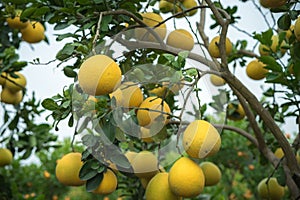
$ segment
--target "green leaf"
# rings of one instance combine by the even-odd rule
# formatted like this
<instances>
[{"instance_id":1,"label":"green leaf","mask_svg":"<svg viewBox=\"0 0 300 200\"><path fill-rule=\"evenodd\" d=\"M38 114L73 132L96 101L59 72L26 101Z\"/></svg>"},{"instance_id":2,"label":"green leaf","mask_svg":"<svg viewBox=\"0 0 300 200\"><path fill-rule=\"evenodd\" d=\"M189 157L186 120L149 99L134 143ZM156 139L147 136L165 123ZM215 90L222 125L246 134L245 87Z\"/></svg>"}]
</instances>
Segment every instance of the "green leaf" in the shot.
<instances>
[{"instance_id":1,"label":"green leaf","mask_svg":"<svg viewBox=\"0 0 300 200\"><path fill-rule=\"evenodd\" d=\"M283 73L278 73L274 72L276 73L270 72L272 73L268 73L266 76L266 82L269 83L278 83L282 84L287 85L287 79L286 81L285 77Z\"/></svg>"},{"instance_id":2,"label":"green leaf","mask_svg":"<svg viewBox=\"0 0 300 200\"><path fill-rule=\"evenodd\" d=\"M112 154L112 157L110 159L111 161L117 165L117 167L126 168L124 169L128 169L132 166L131 165L125 155L120 152L119 152Z\"/></svg>"},{"instance_id":3,"label":"green leaf","mask_svg":"<svg viewBox=\"0 0 300 200\"><path fill-rule=\"evenodd\" d=\"M36 10L36 7L30 7L24 10L22 11L24 12L22 12L20 17L23 18L27 18L31 17Z\"/></svg>"},{"instance_id":4,"label":"green leaf","mask_svg":"<svg viewBox=\"0 0 300 200\"><path fill-rule=\"evenodd\" d=\"M287 13L283 14L278 20L277 23L279 28L283 30L288 30L290 28L291 24L291 18L289 14Z\"/></svg>"},{"instance_id":5,"label":"green leaf","mask_svg":"<svg viewBox=\"0 0 300 200\"><path fill-rule=\"evenodd\" d=\"M87 192L91 192L98 188L98 187L102 181L103 179L103 173L98 173L97 175L92 178L88 180L87 179L86 186L86 190Z\"/></svg>"},{"instance_id":6,"label":"green leaf","mask_svg":"<svg viewBox=\"0 0 300 200\"><path fill-rule=\"evenodd\" d=\"M80 35L76 35L72 33L66 33L64 34L58 35L56 39L56 41L62 41L63 39L73 37L74 38L75 37L76 38Z\"/></svg>"},{"instance_id":7,"label":"green leaf","mask_svg":"<svg viewBox=\"0 0 300 200\"><path fill-rule=\"evenodd\" d=\"M70 57L74 52L75 47L70 43L68 43L62 48L64 49L62 49L57 53L56 58L59 60L63 61L65 59Z\"/></svg>"},{"instance_id":8,"label":"green leaf","mask_svg":"<svg viewBox=\"0 0 300 200\"><path fill-rule=\"evenodd\" d=\"M44 99L41 104L45 109L53 111L59 109L59 107L56 102L52 99L50 98L46 98L48 99Z\"/></svg>"},{"instance_id":9,"label":"green leaf","mask_svg":"<svg viewBox=\"0 0 300 200\"><path fill-rule=\"evenodd\" d=\"M77 76L77 73L70 67L66 66L65 68L64 66L63 72L64 70L64 74L68 77L73 78Z\"/></svg>"},{"instance_id":10,"label":"green leaf","mask_svg":"<svg viewBox=\"0 0 300 200\"><path fill-rule=\"evenodd\" d=\"M81 168L79 174L79 178L84 181L88 180L94 177L98 174L97 170L95 170L91 168L94 162L93 160L88 160L90 161L85 162Z\"/></svg>"},{"instance_id":11,"label":"green leaf","mask_svg":"<svg viewBox=\"0 0 300 200\"><path fill-rule=\"evenodd\" d=\"M269 69L275 72L282 72L282 68L280 64L276 62L275 58L271 56L262 56L258 59L261 61L265 64L268 65L264 68Z\"/></svg>"},{"instance_id":12,"label":"green leaf","mask_svg":"<svg viewBox=\"0 0 300 200\"><path fill-rule=\"evenodd\" d=\"M109 29L109 25L113 18L113 16L111 15L107 15L102 17L101 26L101 31L108 31ZM92 23L91 26L93 25Z\"/></svg>"},{"instance_id":13,"label":"green leaf","mask_svg":"<svg viewBox=\"0 0 300 200\"><path fill-rule=\"evenodd\" d=\"M97 141L95 137L96 136L94 136L90 134L87 134L82 137L82 142L85 146L92 147L97 143Z\"/></svg>"},{"instance_id":14,"label":"green leaf","mask_svg":"<svg viewBox=\"0 0 300 200\"><path fill-rule=\"evenodd\" d=\"M256 39L263 44L268 45L266 46L271 46L272 44L272 38L271 40L273 33L272 29L268 29L267 31L263 32L260 34L255 34L254 37Z\"/></svg>"},{"instance_id":15,"label":"green leaf","mask_svg":"<svg viewBox=\"0 0 300 200\"><path fill-rule=\"evenodd\" d=\"M68 126L71 127L72 127L74 123L74 119L73 115L71 115L68 121Z\"/></svg>"},{"instance_id":16,"label":"green leaf","mask_svg":"<svg viewBox=\"0 0 300 200\"><path fill-rule=\"evenodd\" d=\"M11 131L12 130L16 129L19 121L19 117L21 116L17 115L16 115L13 120L9 123L8 127Z\"/></svg>"},{"instance_id":17,"label":"green leaf","mask_svg":"<svg viewBox=\"0 0 300 200\"><path fill-rule=\"evenodd\" d=\"M68 23L57 23L54 28L54 30L62 30L70 26L70 24Z\"/></svg>"}]
</instances>

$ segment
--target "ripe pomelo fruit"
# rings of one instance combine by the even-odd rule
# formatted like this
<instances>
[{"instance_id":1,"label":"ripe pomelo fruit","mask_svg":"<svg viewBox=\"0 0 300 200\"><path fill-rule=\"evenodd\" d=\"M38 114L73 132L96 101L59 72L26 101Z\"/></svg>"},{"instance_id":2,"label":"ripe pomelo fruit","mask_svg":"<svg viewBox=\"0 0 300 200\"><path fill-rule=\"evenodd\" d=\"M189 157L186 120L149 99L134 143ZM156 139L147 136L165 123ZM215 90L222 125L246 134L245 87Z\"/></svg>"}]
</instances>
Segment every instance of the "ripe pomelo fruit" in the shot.
<instances>
[{"instance_id":1,"label":"ripe pomelo fruit","mask_svg":"<svg viewBox=\"0 0 300 200\"><path fill-rule=\"evenodd\" d=\"M125 107L139 107L140 105L143 101L143 94L137 83L131 82L124 82L119 87L122 93L122 101L121 105Z\"/></svg>"},{"instance_id":2,"label":"ripe pomelo fruit","mask_svg":"<svg viewBox=\"0 0 300 200\"><path fill-rule=\"evenodd\" d=\"M143 141L147 143L151 143L154 142L154 141L151 134L150 129L143 127L140 128L141 134L141 136L140 136Z\"/></svg>"},{"instance_id":3,"label":"ripe pomelo fruit","mask_svg":"<svg viewBox=\"0 0 300 200\"><path fill-rule=\"evenodd\" d=\"M114 60L109 57L105 55L94 55L85 60L80 67L78 74L79 85L85 93L96 96L101 95L106 95L116 90L120 83L121 79L121 71L118 65Z\"/></svg>"},{"instance_id":4,"label":"ripe pomelo fruit","mask_svg":"<svg viewBox=\"0 0 300 200\"><path fill-rule=\"evenodd\" d=\"M260 3L263 7L268 8L277 8L282 6L286 4L287 2L287 0L260 0Z\"/></svg>"},{"instance_id":5,"label":"ripe pomelo fruit","mask_svg":"<svg viewBox=\"0 0 300 200\"><path fill-rule=\"evenodd\" d=\"M186 157L181 157L174 163L169 172L168 183L169 181L169 186L172 192L177 196L185 197L188 198L195 197L201 193L203 191L205 183L205 178L202 170L199 165L190 159Z\"/></svg>"},{"instance_id":6,"label":"ripe pomelo fruit","mask_svg":"<svg viewBox=\"0 0 300 200\"><path fill-rule=\"evenodd\" d=\"M9 149L5 148L0 148L0 167L4 167L3 166L11 164L12 160L13 160L13 156L11 151Z\"/></svg>"},{"instance_id":7,"label":"ripe pomelo fruit","mask_svg":"<svg viewBox=\"0 0 300 200\"><path fill-rule=\"evenodd\" d=\"M204 174L205 178L205 186L211 186L215 185L220 182L222 175L222 174L218 166L212 162L207 161L200 163L200 166Z\"/></svg>"},{"instance_id":8,"label":"ripe pomelo fruit","mask_svg":"<svg viewBox=\"0 0 300 200\"><path fill-rule=\"evenodd\" d=\"M6 76L7 78L4 83L3 85L8 89L13 92L17 92L25 88L25 87L27 83L27 81L25 77L22 73L18 72L14 72L14 74L18 77L14 77L9 74Z\"/></svg>"},{"instance_id":9,"label":"ripe pomelo fruit","mask_svg":"<svg viewBox=\"0 0 300 200\"><path fill-rule=\"evenodd\" d=\"M148 27L153 28L154 32L156 32L158 36L161 40L164 40L165 37L167 32L166 29L166 24L164 23L156 27L159 23L163 21L163 18L158 14L151 12L148 12L144 13L140 13L143 18L143 21ZM136 28L135 31L135 35L138 40L141 40L155 42L159 42L159 41L148 29L144 27L142 28Z\"/></svg>"},{"instance_id":10,"label":"ripe pomelo fruit","mask_svg":"<svg viewBox=\"0 0 300 200\"><path fill-rule=\"evenodd\" d=\"M108 169L107 170L107 171L103 173L103 178L100 184L97 189L92 192L96 194L106 195L110 194L116 190L118 181L117 182L117 178L115 174L112 170Z\"/></svg>"},{"instance_id":11,"label":"ripe pomelo fruit","mask_svg":"<svg viewBox=\"0 0 300 200\"><path fill-rule=\"evenodd\" d=\"M9 27L13 28L14 29L22 29L26 28L29 24L29 21L21 21L20 17L22 12L21 10L16 10L15 12L15 16L7 18L6 19L7 22Z\"/></svg>"},{"instance_id":12,"label":"ripe pomelo fruit","mask_svg":"<svg viewBox=\"0 0 300 200\"><path fill-rule=\"evenodd\" d=\"M156 174L152 179L151 179L146 188L145 194L146 200L179 200L182 198L178 196L177 196L171 191L168 180L169 176L169 174L165 172L164 172Z\"/></svg>"},{"instance_id":13,"label":"ripe pomelo fruit","mask_svg":"<svg viewBox=\"0 0 300 200\"><path fill-rule=\"evenodd\" d=\"M168 122L168 118L167 120L168 115L164 113L171 113L170 108L167 103L160 98L158 97L152 96L147 98L141 103L141 104L137 112L137 119L140 126L147 126L152 124L155 120L157 118L160 116L164 117L162 118L163 122L166 123Z\"/></svg>"},{"instance_id":14,"label":"ripe pomelo fruit","mask_svg":"<svg viewBox=\"0 0 300 200\"><path fill-rule=\"evenodd\" d=\"M227 107L227 118L231 120L236 121L243 119L245 116L245 112L241 104L240 103L236 105L237 104L229 103Z\"/></svg>"},{"instance_id":15,"label":"ripe pomelo fruit","mask_svg":"<svg viewBox=\"0 0 300 200\"><path fill-rule=\"evenodd\" d=\"M280 159L284 156L284 152L283 152L282 148L277 148L274 153L276 157Z\"/></svg>"},{"instance_id":16,"label":"ripe pomelo fruit","mask_svg":"<svg viewBox=\"0 0 300 200\"><path fill-rule=\"evenodd\" d=\"M129 151L128 151L124 154L125 156L128 160L131 165L133 160L138 154L137 152Z\"/></svg>"},{"instance_id":17,"label":"ripe pomelo fruit","mask_svg":"<svg viewBox=\"0 0 300 200\"><path fill-rule=\"evenodd\" d=\"M279 185L276 178L272 177L268 180L268 178L264 178L258 185L257 187L258 191L258 195L263 199L276 200L280 200L284 196L285 190L283 186Z\"/></svg>"},{"instance_id":18,"label":"ripe pomelo fruit","mask_svg":"<svg viewBox=\"0 0 300 200\"><path fill-rule=\"evenodd\" d=\"M210 41L209 45L208 50L211 56L215 58L219 58L221 57L219 48L220 36L216 36ZM228 39L230 38L226 38L225 43L225 50L227 57L232 51L232 44L230 40Z\"/></svg>"},{"instance_id":19,"label":"ripe pomelo fruit","mask_svg":"<svg viewBox=\"0 0 300 200\"><path fill-rule=\"evenodd\" d=\"M23 97L23 92L21 91L16 92L12 92L12 91L5 87L4 86L1 92L1 102L8 104L16 105L20 103L22 101Z\"/></svg>"},{"instance_id":20,"label":"ripe pomelo fruit","mask_svg":"<svg viewBox=\"0 0 300 200\"><path fill-rule=\"evenodd\" d=\"M134 172L138 178L145 178L149 179L153 177L154 175L158 173L159 169L158 168L158 162L157 158L152 152L144 150L144 151L139 152L132 161L132 165Z\"/></svg>"},{"instance_id":21,"label":"ripe pomelo fruit","mask_svg":"<svg viewBox=\"0 0 300 200\"><path fill-rule=\"evenodd\" d=\"M246 73L248 76L249 77L254 80L260 80L266 77L268 70L264 68L265 64L256 59L248 63L248 65L246 67Z\"/></svg>"},{"instance_id":22,"label":"ripe pomelo fruit","mask_svg":"<svg viewBox=\"0 0 300 200\"><path fill-rule=\"evenodd\" d=\"M300 41L300 15L295 22L294 29L294 33L297 40Z\"/></svg>"},{"instance_id":23,"label":"ripe pomelo fruit","mask_svg":"<svg viewBox=\"0 0 300 200\"><path fill-rule=\"evenodd\" d=\"M187 127L183 134L183 141L182 139L183 146L185 150L188 155L194 158L204 158L213 155L219 151L221 144L221 140L220 135L215 127L210 124L209 122L202 120L195 120L187 126Z\"/></svg>"},{"instance_id":24,"label":"ripe pomelo fruit","mask_svg":"<svg viewBox=\"0 0 300 200\"><path fill-rule=\"evenodd\" d=\"M22 39L27 42L30 43L37 43L45 39L45 29L43 25L40 22L32 21L25 28L20 30L22 34Z\"/></svg>"},{"instance_id":25,"label":"ripe pomelo fruit","mask_svg":"<svg viewBox=\"0 0 300 200\"><path fill-rule=\"evenodd\" d=\"M225 85L226 82L225 81L223 78L218 76L214 74L211 74L210 76L210 80L213 85L217 86L221 86Z\"/></svg>"},{"instance_id":26,"label":"ripe pomelo fruit","mask_svg":"<svg viewBox=\"0 0 300 200\"><path fill-rule=\"evenodd\" d=\"M79 175L80 170L83 164L81 160L81 153L77 152L72 152L65 155L60 159L58 160L55 173L57 178L59 182L67 186L79 186L84 185L85 181L80 180Z\"/></svg>"},{"instance_id":27,"label":"ripe pomelo fruit","mask_svg":"<svg viewBox=\"0 0 300 200\"><path fill-rule=\"evenodd\" d=\"M193 37L191 33L184 29L177 29L173 31L168 35L166 43L171 46L177 48L190 51L193 49L194 45L194 41Z\"/></svg>"},{"instance_id":28,"label":"ripe pomelo fruit","mask_svg":"<svg viewBox=\"0 0 300 200\"><path fill-rule=\"evenodd\" d=\"M159 10L163 13L165 13L172 12L174 8L174 3L170 2L166 0L160 0L159 3Z\"/></svg>"}]
</instances>

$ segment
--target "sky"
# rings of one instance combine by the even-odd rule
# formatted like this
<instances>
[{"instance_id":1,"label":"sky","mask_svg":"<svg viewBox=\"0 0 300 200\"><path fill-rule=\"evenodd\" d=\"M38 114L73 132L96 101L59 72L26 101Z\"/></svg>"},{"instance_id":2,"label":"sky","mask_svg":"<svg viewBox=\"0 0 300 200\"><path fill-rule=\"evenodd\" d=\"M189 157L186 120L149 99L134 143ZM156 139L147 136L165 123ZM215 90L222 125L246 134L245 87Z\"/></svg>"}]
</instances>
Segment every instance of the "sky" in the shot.
<instances>
[{"instance_id":1,"label":"sky","mask_svg":"<svg viewBox=\"0 0 300 200\"><path fill-rule=\"evenodd\" d=\"M57 68L56 66L58 62L54 62L47 65L33 65L29 64L23 71L23 73L27 78L27 86L29 93L35 90L36 97L40 99L44 99L55 95L62 92L63 87L67 86L73 82L73 79L65 77L61 67ZM53 31L53 27L47 24L46 28L47 28L46 34L49 40L50 46L44 42L36 44L30 45L26 42L22 42L19 50L20 60L32 61L37 58L39 58L41 63L46 63L49 61L54 60L56 54L68 40L64 40L58 43L53 35L61 32ZM237 14L242 16L237 25L240 29L249 31L249 33L265 31L267 27L266 23L260 19L261 13L259 13L252 2L250 1L241 5ZM236 74L245 85L249 86L250 90L253 91L260 99L262 91L261 85L264 81L254 81L247 77L245 72L245 68L238 67L236 70ZM72 136L74 130L66 125L66 122L62 122L56 134L58 134L60 139ZM233 42L243 39L250 39L247 35L231 27L229 30L228 35ZM296 131L297 129L294 119L289 119L283 127L284 131L291 133ZM216 35L217 35L217 29L209 30L208 25L212 23L209 16L206 29L210 39ZM178 28L188 28L187 24L183 19L179 19ZM225 1L231 6L241 3L239 1L235 0L233 1ZM206 88L209 88L208 76L204 81ZM167 24L168 30L172 30L172 21ZM197 67L198 63L188 61L188 64ZM196 47L192 50L196 53L200 52L199 48ZM263 13L268 13L268 9L263 9ZM64 30L64 32L72 31L74 29L70 28L68 30ZM44 116L38 120L45 121ZM211 98L211 94L206 100L209 101ZM195 21L190 21L194 27ZM255 45L255 43L251 43L248 45ZM170 15L163 15L164 18ZM258 53L256 49L254 53Z\"/></svg>"}]
</instances>

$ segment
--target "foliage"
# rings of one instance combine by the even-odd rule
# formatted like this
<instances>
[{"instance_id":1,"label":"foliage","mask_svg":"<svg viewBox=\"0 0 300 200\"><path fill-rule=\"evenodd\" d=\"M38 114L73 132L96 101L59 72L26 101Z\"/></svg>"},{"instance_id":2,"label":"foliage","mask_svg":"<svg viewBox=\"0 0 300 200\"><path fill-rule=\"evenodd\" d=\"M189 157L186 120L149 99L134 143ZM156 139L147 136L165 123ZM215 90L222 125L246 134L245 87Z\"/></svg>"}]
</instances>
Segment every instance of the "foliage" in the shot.
<instances>
[{"instance_id":1,"label":"foliage","mask_svg":"<svg viewBox=\"0 0 300 200\"><path fill-rule=\"evenodd\" d=\"M281 184L286 185L286 177L294 178L297 187L300 170L295 158L300 145L299 136L295 135L291 141L286 138L278 125L282 125L291 117L299 124L300 102L300 59L299 42L293 33L288 39L287 31L299 16L298 1L288 1L283 7L268 9L268 13L275 22L274 26L270 25L260 5L254 4L268 25L268 29L253 33L248 30L243 31L237 27L242 18L238 13L240 6L228 6L222 1L211 2L207 0L196 9L209 11L212 22L209 26L211 32L204 31L204 22L196 17L184 16L185 10L181 14L169 15L164 22L168 23L173 20L174 28L180 25L176 18L182 16L196 40L197 47L201 48L202 54L167 48L158 43L148 48L144 46L130 47L134 28L145 26L139 13L147 11L160 12L157 8L158 1L92 0L49 0L45 1L23 0L1 0L0 5L0 71L12 74L25 68L30 63L19 60L18 49L22 40L18 30L10 28L6 22L6 17L14 17L17 9L22 9L21 20L33 20L52 25L55 31L62 31L72 28L73 32L65 32L54 35L57 41L64 42L64 47L56 53L57 68L75 82L43 100L36 100L34 93L29 97L27 90L22 91L27 96L19 106L3 105L3 124L0 129L0 141L12 151L18 159L11 166L1 170L0 183L4 183L6 198L22 199L24 194L35 193L37 199L49 199L55 194L62 196L69 190L61 185L54 178L55 161L74 147L74 143L66 143L61 149L55 142L58 137L51 132L52 128L58 130L60 121L68 120L68 126L74 128L74 137L80 136L83 148L79 148L84 164L80 171L79 177L87 182L84 190L90 192L96 189L103 179L103 174L112 163L116 165L119 184L118 189L111 197L142 199L144 190L138 178L134 176L132 166L124 154L128 150L139 152L146 149L155 152L168 171L178 153L183 154L177 144L181 132L191 120L204 119L215 123L220 126L226 125L221 133L223 146L218 154L207 159L219 165L223 174L222 181L217 186L208 188L197 198L226 199L258 199L256 188L258 182L267 175L275 175ZM125 80L136 81L142 89L145 98L152 95L149 91L166 83L173 85L184 80L184 86L179 93L166 92L161 96L168 104L173 112L169 114L170 122L163 127L154 139L154 143L147 143L137 137L139 129L134 126L137 122L136 113L140 108L115 108L116 100L108 95L96 96L97 100L91 106L86 106L89 95L83 93L77 81L78 70L85 59L94 54L105 54L113 58L121 68ZM245 67L249 59L258 59L264 63L269 71L264 81L262 99L258 99L235 74L236 69ZM201 93L203 89L200 84L207 74L217 74L227 82L227 87L218 90L218 94L213 96L210 103L203 103ZM247 118L237 122L224 119L223 113L230 102L236 104L240 102L244 108ZM208 51L208 37L210 33L222 35L218 47L222 55L220 59L211 59ZM230 28L243 32L247 37L233 41L233 49L228 58L224 53L225 48L224 41L225 37L230 37ZM20 160L29 158L33 153L37 154L41 162L40 167L35 164L21 166ZM160 149L173 142L177 145L173 149L179 150L165 155L160 155ZM284 160L276 159L272 153L277 147L283 147L286 154ZM38 124L36 119L46 110L48 114L47 120L52 120L53 124L42 123ZM116 57L117 50L113 49L110 41L129 47ZM255 46L262 44L268 48L267 55L256 54ZM279 45L272 49L272 35L278 35ZM206 66L204 68L189 66L191 59ZM287 199L300 194L299 189L285 194ZM41 174L46 169L51 175L50 179L45 180ZM85 198L96 198L93 194L86 193ZM217 116L211 116L210 109L218 112ZM195 96L195 102L187 102L191 96ZM197 26L191 24L193 18L197 20ZM185 111L187 105L192 107L192 111ZM137 45L149 45L139 40ZM283 172L284 167L288 167L291 172ZM83 188L72 191L81 193ZM33 64L41 64L37 58ZM251 50L250 44L257 43ZM51 156L47 150L53 150ZM242 1L239 5L250 2ZM163 121L158 118L156 123Z\"/></svg>"}]
</instances>

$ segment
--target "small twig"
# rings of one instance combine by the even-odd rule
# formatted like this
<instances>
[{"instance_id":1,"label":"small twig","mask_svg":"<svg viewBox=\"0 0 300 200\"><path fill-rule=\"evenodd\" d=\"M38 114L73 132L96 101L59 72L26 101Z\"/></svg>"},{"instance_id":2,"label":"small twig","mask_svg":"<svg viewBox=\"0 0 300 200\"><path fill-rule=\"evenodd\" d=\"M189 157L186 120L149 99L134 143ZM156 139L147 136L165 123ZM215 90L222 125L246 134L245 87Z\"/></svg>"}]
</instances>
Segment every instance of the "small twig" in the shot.
<instances>
[{"instance_id":1,"label":"small twig","mask_svg":"<svg viewBox=\"0 0 300 200\"><path fill-rule=\"evenodd\" d=\"M74 145L75 141L75 137L78 133L78 129L77 131L79 123L79 118L76 123L74 133L72 137L71 146L72 152L75 152Z\"/></svg>"},{"instance_id":2,"label":"small twig","mask_svg":"<svg viewBox=\"0 0 300 200\"><path fill-rule=\"evenodd\" d=\"M103 13L101 12L100 11L98 22L97 21L96 33L93 40L93 44L92 51L94 55L98 54L96 52L96 48L95 50L97 43L96 45L97 41L97 40L100 35L100 29L102 18Z\"/></svg>"}]
</instances>

